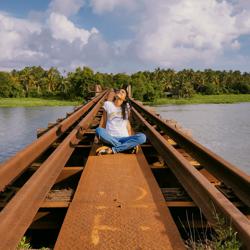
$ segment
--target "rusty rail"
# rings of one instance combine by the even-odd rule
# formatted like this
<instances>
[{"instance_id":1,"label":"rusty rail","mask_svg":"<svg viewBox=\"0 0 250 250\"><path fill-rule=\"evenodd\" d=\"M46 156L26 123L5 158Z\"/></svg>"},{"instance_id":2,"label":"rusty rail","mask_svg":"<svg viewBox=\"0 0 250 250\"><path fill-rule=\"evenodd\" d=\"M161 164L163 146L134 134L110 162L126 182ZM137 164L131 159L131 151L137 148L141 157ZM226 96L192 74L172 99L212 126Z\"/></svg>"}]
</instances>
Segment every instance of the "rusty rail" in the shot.
<instances>
[{"instance_id":1,"label":"rusty rail","mask_svg":"<svg viewBox=\"0 0 250 250\"><path fill-rule=\"evenodd\" d=\"M94 105L102 98L107 91L106 91L95 98L79 109L67 118L52 128L32 143L12 157L5 162L0 165L0 191L4 190L6 186L12 182L38 157L57 139L71 126L87 112Z\"/></svg>"},{"instance_id":2,"label":"rusty rail","mask_svg":"<svg viewBox=\"0 0 250 250\"><path fill-rule=\"evenodd\" d=\"M47 194L55 182L74 149L74 145L78 144L86 129L89 127L90 123L101 107L103 101L106 97L107 93L106 92L94 107L69 134L58 147L47 159L32 176L5 207L0 214L0 235L5 235L1 240L0 249L6 250L7 249L15 249L19 241L29 226Z\"/></svg>"},{"instance_id":3,"label":"rusty rail","mask_svg":"<svg viewBox=\"0 0 250 250\"><path fill-rule=\"evenodd\" d=\"M157 231L164 232L158 225L166 224L167 231L163 238L169 238L171 242L182 244L179 235L175 230L171 215L167 213L167 206L146 161L142 151L137 155L119 155L107 156L107 158L93 157L96 145L91 146L91 153L77 187L73 201L67 203L68 211L58 239L55 247L59 249L65 249L65 237L68 245L78 245L81 249L84 236L88 245L89 240L86 236L92 222L92 206L89 210L89 201L93 201L93 197L104 198L104 196L98 196L99 186L98 180L102 180L101 186L106 184L107 201L101 200L108 209L104 210L104 206L99 206L99 200L91 205L104 215L106 210L108 225L113 215L113 222L119 226L121 221L132 227L124 233L128 233L128 238L136 238L136 245L140 246L142 236L146 227L139 227L143 232L138 231L134 234L134 222L138 217L144 222L151 222L144 206L149 206L154 213L155 217L156 205L161 215L157 220L157 225L152 219L153 231L148 237L144 239L147 244L155 237ZM4 207L0 214L0 233L3 237L1 238L0 249L14 249L25 232L29 227L44 202L46 196L56 182L66 163L90 126L94 127L97 125L92 121L99 111L104 99L113 99L113 93L105 91L84 106L78 109L67 118L52 127L38 139L16 155L0 166L0 191L17 178L54 142L65 132L69 133L65 139L59 144L53 152L39 167L35 172ZM131 98L133 116L145 129L147 135L153 146L166 162L170 169L195 203L203 212L209 222L216 223L213 213L218 212L224 215L237 231L243 243L248 247L250 240L250 220L200 172L194 167L161 135L162 131L168 135L201 163L214 175L228 186L232 188L235 194L249 207L250 201L250 194L249 177L234 166L213 153L197 142L180 132L157 116L150 112L142 105ZM138 183L140 178L136 179L136 168L140 176L144 175L148 183L145 187L149 195L152 190L152 200L125 199L126 208L121 217L114 216L113 207L114 200L109 197L118 193L126 198L127 195L136 194L132 184L129 190L119 190L129 183ZM121 245L119 239L125 235L122 230L113 234L111 240L109 235L105 236L108 241L112 241L116 245ZM103 225L96 224L91 234L92 240L96 233ZM136 208L136 213L132 213L127 207L141 205L143 209ZM91 172L92 177L88 180L92 189L83 182ZM163 249L171 249L172 245L158 244L160 241L153 244L164 245ZM115 214L122 207L118 204L114 209ZM124 175L123 185L118 179ZM116 161L120 164L118 170ZM74 211L74 202L77 209ZM104 241L99 243L106 245ZM74 124L81 119L80 123ZM103 163L107 168L103 168ZM126 171L130 171L129 175ZM73 224L77 221L77 225Z\"/></svg>"},{"instance_id":4,"label":"rusty rail","mask_svg":"<svg viewBox=\"0 0 250 250\"><path fill-rule=\"evenodd\" d=\"M172 126L168 124L158 116L150 112L138 102L133 99L130 99L134 107L141 112L150 120L154 122L158 126L168 135L173 138L176 142L195 158L211 173L216 177L222 181L228 186L232 188L232 189L239 199L249 207L250 207L250 179L248 175L239 169L235 166L225 160L193 139L187 136L180 131L179 131Z\"/></svg>"},{"instance_id":5,"label":"rusty rail","mask_svg":"<svg viewBox=\"0 0 250 250\"><path fill-rule=\"evenodd\" d=\"M140 122L146 129L146 133L148 137L153 145L168 164L169 167L194 201L197 206L201 208L204 214L210 222L214 223L214 214L216 208L227 217L232 224L238 232L243 242L247 245L250 241L250 222L245 215L240 212L224 195L220 192L197 170L172 146L164 139L158 131L146 121L139 112L132 108L133 115L135 116L136 120Z\"/></svg>"}]
</instances>

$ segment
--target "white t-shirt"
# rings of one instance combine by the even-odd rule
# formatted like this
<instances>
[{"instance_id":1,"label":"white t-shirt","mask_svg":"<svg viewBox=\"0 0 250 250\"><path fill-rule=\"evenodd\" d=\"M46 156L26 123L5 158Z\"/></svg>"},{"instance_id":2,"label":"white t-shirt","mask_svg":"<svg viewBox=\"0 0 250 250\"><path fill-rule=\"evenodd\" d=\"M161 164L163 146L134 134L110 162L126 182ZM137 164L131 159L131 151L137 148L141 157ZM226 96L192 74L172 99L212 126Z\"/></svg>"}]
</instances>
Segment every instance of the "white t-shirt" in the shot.
<instances>
[{"instance_id":1,"label":"white t-shirt","mask_svg":"<svg viewBox=\"0 0 250 250\"><path fill-rule=\"evenodd\" d=\"M128 120L126 119L124 120L122 116L122 111L121 107L116 107L113 102L109 101L105 101L103 107L107 113L107 120L106 127L107 133L111 135L111 136L120 137L124 137L129 136L127 128Z\"/></svg>"}]
</instances>

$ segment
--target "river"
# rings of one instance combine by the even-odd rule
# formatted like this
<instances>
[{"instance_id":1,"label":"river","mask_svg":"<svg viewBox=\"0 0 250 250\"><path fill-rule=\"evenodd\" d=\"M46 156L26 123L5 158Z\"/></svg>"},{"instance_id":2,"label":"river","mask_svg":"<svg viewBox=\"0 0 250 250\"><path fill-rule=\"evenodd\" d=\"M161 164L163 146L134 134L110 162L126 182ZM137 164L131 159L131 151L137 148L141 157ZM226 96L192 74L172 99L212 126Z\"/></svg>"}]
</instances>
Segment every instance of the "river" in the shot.
<instances>
[{"instance_id":1,"label":"river","mask_svg":"<svg viewBox=\"0 0 250 250\"><path fill-rule=\"evenodd\" d=\"M213 104L179 105L170 105L156 106L155 109L163 118L176 120L181 126L192 131L193 138L230 162L237 166L245 172L250 173L250 103L241 103L237 104ZM73 107L70 106L66 107L28 107L6 108L0 108L0 162L4 161L11 156L36 139L36 128L47 127L48 122L53 122L60 117L65 117L66 112L72 111Z\"/></svg>"},{"instance_id":2,"label":"river","mask_svg":"<svg viewBox=\"0 0 250 250\"><path fill-rule=\"evenodd\" d=\"M238 103L236 104L206 104L184 105L163 105L154 107L157 113L158 113L165 119L172 119L178 122L185 129L191 130L193 138L214 152L235 165L250 175L250 103Z\"/></svg>"},{"instance_id":3,"label":"river","mask_svg":"<svg viewBox=\"0 0 250 250\"><path fill-rule=\"evenodd\" d=\"M28 107L6 108L0 108L0 162L2 162L11 156L36 139L36 130L39 128L46 128L49 121L50 122L54 122L61 117L65 117L66 113L72 111L73 107L69 106L63 107L53 107L44 106L40 107Z\"/></svg>"}]
</instances>

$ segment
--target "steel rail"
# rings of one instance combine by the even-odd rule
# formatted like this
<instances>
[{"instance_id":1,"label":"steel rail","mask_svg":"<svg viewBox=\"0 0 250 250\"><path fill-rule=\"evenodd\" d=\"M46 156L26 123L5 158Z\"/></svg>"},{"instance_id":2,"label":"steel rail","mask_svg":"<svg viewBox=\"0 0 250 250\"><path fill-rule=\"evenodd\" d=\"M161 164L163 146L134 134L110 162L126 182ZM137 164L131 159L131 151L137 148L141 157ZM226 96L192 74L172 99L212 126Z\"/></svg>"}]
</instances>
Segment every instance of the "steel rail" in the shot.
<instances>
[{"instance_id":1,"label":"steel rail","mask_svg":"<svg viewBox=\"0 0 250 250\"><path fill-rule=\"evenodd\" d=\"M130 100L133 106L145 115L146 115L148 119L152 121L168 135L172 138L182 147L195 158L212 174L220 180L224 182L227 186L231 187L234 192L239 199L250 208L250 177L245 173L213 152L202 145L193 139L187 136L183 133L167 123L159 117L149 111L134 99L130 98Z\"/></svg>"},{"instance_id":2,"label":"steel rail","mask_svg":"<svg viewBox=\"0 0 250 250\"><path fill-rule=\"evenodd\" d=\"M183 186L188 193L192 198L198 207L200 207L207 219L212 223L216 223L214 216L215 209L219 209L219 211L227 217L239 234L239 236L245 244L249 244L250 240L250 222L245 215L238 210L223 194L219 191L196 169L177 151L174 147L170 145L154 127L150 125L134 107L132 107L132 112L137 121L143 125L146 129L146 133L148 137L152 144L164 159L169 167Z\"/></svg>"},{"instance_id":3,"label":"steel rail","mask_svg":"<svg viewBox=\"0 0 250 250\"><path fill-rule=\"evenodd\" d=\"M74 145L78 144L82 137L82 136L99 110L107 94L105 94L94 107L80 122L70 133L56 149L46 160L17 193L10 201L0 213L0 233L1 237L0 242L0 249L6 250L7 249L15 249L18 243L31 223L36 213L43 202L47 194L55 182L74 149Z\"/></svg>"},{"instance_id":4,"label":"steel rail","mask_svg":"<svg viewBox=\"0 0 250 250\"><path fill-rule=\"evenodd\" d=\"M106 91L98 96L76 111L66 119L59 123L29 145L12 157L5 162L0 165L0 191L4 190L6 186L12 182L38 157L55 141L71 126L79 119L105 95Z\"/></svg>"}]
</instances>

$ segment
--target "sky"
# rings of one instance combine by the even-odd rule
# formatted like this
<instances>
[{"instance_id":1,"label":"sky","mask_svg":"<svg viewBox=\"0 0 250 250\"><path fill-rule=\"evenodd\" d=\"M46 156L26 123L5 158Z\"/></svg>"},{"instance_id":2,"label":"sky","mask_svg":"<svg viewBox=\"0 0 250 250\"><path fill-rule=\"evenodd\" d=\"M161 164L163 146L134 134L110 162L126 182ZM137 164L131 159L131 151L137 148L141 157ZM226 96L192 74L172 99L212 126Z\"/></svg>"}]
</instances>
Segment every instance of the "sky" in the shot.
<instances>
[{"instance_id":1,"label":"sky","mask_svg":"<svg viewBox=\"0 0 250 250\"><path fill-rule=\"evenodd\" d=\"M56 67L62 72L72 71L79 67L87 66L97 71L112 73L122 72L131 73L141 70L153 70L158 67L179 70L186 68L192 68L196 70L201 70L209 68L219 70L237 70L250 72L250 0L35 0L0 0L0 70L8 71L14 69L21 69L27 66L41 66L45 68Z\"/></svg>"}]
</instances>

